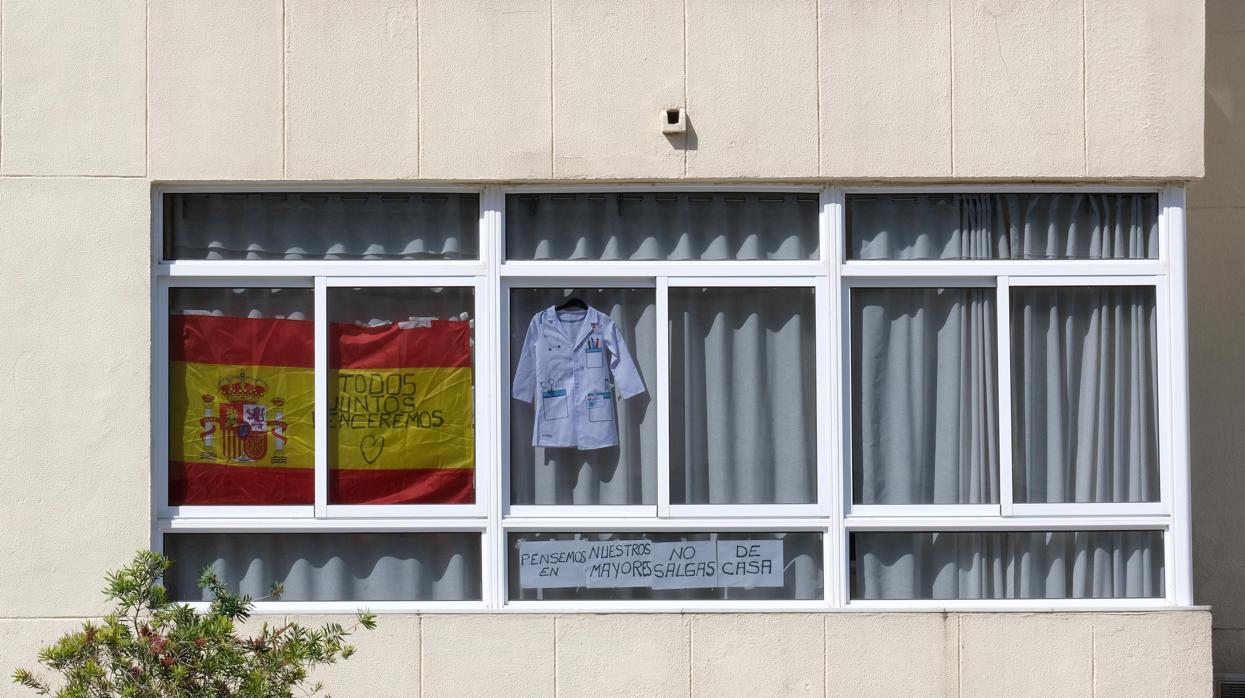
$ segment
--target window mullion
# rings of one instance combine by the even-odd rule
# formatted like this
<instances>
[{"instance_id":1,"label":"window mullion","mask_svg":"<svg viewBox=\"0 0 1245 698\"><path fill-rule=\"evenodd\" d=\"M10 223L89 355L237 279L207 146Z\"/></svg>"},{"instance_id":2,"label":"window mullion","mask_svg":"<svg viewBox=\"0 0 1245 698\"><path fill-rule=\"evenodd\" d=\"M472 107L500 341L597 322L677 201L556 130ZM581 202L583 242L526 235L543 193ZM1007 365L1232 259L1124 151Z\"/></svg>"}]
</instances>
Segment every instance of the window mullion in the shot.
<instances>
[{"instance_id":1,"label":"window mullion","mask_svg":"<svg viewBox=\"0 0 1245 698\"><path fill-rule=\"evenodd\" d=\"M670 367L669 278L660 275L656 280L656 358L657 378L656 382L657 426L657 517L669 517L671 513L670 502L670 452L669 448L670 410Z\"/></svg>"},{"instance_id":2,"label":"window mullion","mask_svg":"<svg viewBox=\"0 0 1245 698\"><path fill-rule=\"evenodd\" d=\"M816 330L819 349L816 353L818 384L817 413L818 505L827 515L823 544L824 600L833 608L846 606L849 563L843 521L845 513L844 489L847 481L844 471L845 436L839 432L845 422L843 410L847 410L843 388L844 372L845 331L842 299L845 291L841 276L844 253L844 210L842 189L822 188L819 222L822 260L827 262L826 273L816 281Z\"/></svg>"},{"instance_id":3,"label":"window mullion","mask_svg":"<svg viewBox=\"0 0 1245 698\"><path fill-rule=\"evenodd\" d=\"M837 416L834 410L832 396L837 394L832 374L833 360L830 348L834 346L832 326L837 319L832 312L834 301L831 297L829 279L822 278L817 280L814 292L815 311L814 316L816 344L820 349L815 353L816 398L814 427L816 431L816 505L820 515L839 517L840 513L835 505L836 479L832 465L837 447L832 428ZM835 575L830 571L837 568L838 545L834 545L836 527L828 526L823 535L823 593L825 601L836 604L840 586Z\"/></svg>"},{"instance_id":4,"label":"window mullion","mask_svg":"<svg viewBox=\"0 0 1245 698\"><path fill-rule=\"evenodd\" d=\"M153 480L156 491L153 499L158 517L168 515L169 505L170 455L170 437L169 412L170 408L169 383L170 342L169 337L169 302L170 286L167 279L159 279L155 284L155 318L154 343L156 347L152 388L153 398L152 402L154 417L152 442L153 446L152 463L156 464L156 471ZM161 536L157 531L155 535L156 543L160 544Z\"/></svg>"},{"instance_id":5,"label":"window mullion","mask_svg":"<svg viewBox=\"0 0 1245 698\"><path fill-rule=\"evenodd\" d=\"M314 367L315 385L314 408L314 480L315 486L314 509L316 518L327 518L328 511L328 363L327 277L316 276L314 288Z\"/></svg>"},{"instance_id":6,"label":"window mullion","mask_svg":"<svg viewBox=\"0 0 1245 698\"><path fill-rule=\"evenodd\" d=\"M488 457L483 466L492 469L489 491L477 493L477 501L487 505L488 525L482 540L483 598L487 607L500 608L505 607L507 595L507 542L501 523L510 499L509 449L510 369L509 337L510 327L508 290L501 284L500 271L505 252L504 235L505 196L498 187L484 187L481 195L480 228L482 257L487 265L486 286L477 289L477 309L487 309L490 320L487 324L477 323L477 341L490 345L485 350L492 365L489 370L490 393L496 399L485 409L483 405L477 406L477 425L482 418L489 423ZM477 385L482 378L477 374Z\"/></svg>"},{"instance_id":7,"label":"window mullion","mask_svg":"<svg viewBox=\"0 0 1245 698\"><path fill-rule=\"evenodd\" d=\"M998 340L997 351L997 368L999 456L998 461L999 502L1002 516L1009 517L1014 514L1013 461L1012 394L1010 332L1010 280L1008 276L1001 276L997 279L996 302L996 328Z\"/></svg>"},{"instance_id":8,"label":"window mullion","mask_svg":"<svg viewBox=\"0 0 1245 698\"><path fill-rule=\"evenodd\" d=\"M1170 418L1163 421L1169 424L1169 448L1161 452L1169 459L1162 467L1172 469L1170 490L1162 493L1163 500L1170 508L1173 520L1166 547L1169 551L1169 567L1172 584L1168 588L1169 598L1179 605L1193 604L1190 476L1188 350L1187 285L1185 207L1185 193L1183 187L1171 186L1163 190L1164 205L1162 219L1166 257L1170 272L1165 288L1167 317L1159 327L1160 336L1166 338L1167 354L1159 359L1169 373L1167 384L1170 396Z\"/></svg>"}]
</instances>

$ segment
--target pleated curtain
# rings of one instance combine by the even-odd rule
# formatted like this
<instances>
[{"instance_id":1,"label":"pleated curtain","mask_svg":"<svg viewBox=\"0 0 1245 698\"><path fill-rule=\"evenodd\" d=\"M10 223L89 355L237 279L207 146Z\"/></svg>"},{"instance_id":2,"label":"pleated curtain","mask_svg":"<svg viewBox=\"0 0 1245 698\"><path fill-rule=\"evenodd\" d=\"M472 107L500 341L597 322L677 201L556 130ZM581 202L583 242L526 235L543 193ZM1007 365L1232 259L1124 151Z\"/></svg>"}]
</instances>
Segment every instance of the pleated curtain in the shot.
<instances>
[{"instance_id":1,"label":"pleated curtain","mask_svg":"<svg viewBox=\"0 0 1245 698\"><path fill-rule=\"evenodd\" d=\"M1158 258L1158 195L1145 193L1004 193L984 194L857 195L848 197L849 259L930 260L1125 259Z\"/></svg>"},{"instance_id":2,"label":"pleated curtain","mask_svg":"<svg viewBox=\"0 0 1245 698\"><path fill-rule=\"evenodd\" d=\"M707 260L785 260L816 259L819 253L818 216L821 208L816 194L734 192L678 193L634 193L517 194L506 197L506 258L513 260L651 260L674 261Z\"/></svg>"},{"instance_id":3,"label":"pleated curtain","mask_svg":"<svg viewBox=\"0 0 1245 698\"><path fill-rule=\"evenodd\" d=\"M418 194L396 193L216 193L168 194L165 199L167 229L166 258L192 260L379 260L468 259L478 258L479 220L479 196L474 194Z\"/></svg>"},{"instance_id":4,"label":"pleated curtain","mask_svg":"<svg viewBox=\"0 0 1245 698\"><path fill-rule=\"evenodd\" d=\"M1151 598L1163 596L1163 550L1160 531L1039 531L1035 532L877 532L853 534L853 598L870 600L885 599L976 599Z\"/></svg>"},{"instance_id":5,"label":"pleated curtain","mask_svg":"<svg viewBox=\"0 0 1245 698\"><path fill-rule=\"evenodd\" d=\"M1008 328L1011 367L1013 499L1020 503L1119 503L1159 501L1156 300L1153 286L1034 287L1012 284ZM854 288L851 301L853 502L857 504L985 504L999 502L997 335L994 290L961 288ZM1156 597L1162 595L1162 537L1157 531L873 532L853 535L854 597L867 599L1076 598ZM1157 197L1152 194L1002 194L849 196L849 255L855 259L1133 259L1157 257Z\"/></svg>"},{"instance_id":6,"label":"pleated curtain","mask_svg":"<svg viewBox=\"0 0 1245 698\"><path fill-rule=\"evenodd\" d=\"M284 586L283 601L384 601L477 600L481 599L480 535L471 533L212 533L167 535L164 553L175 561L165 580L173 598L180 600L208 600L196 583L202 569L209 566L232 592L259 598L268 596L274 581Z\"/></svg>"},{"instance_id":7,"label":"pleated curtain","mask_svg":"<svg viewBox=\"0 0 1245 698\"><path fill-rule=\"evenodd\" d=\"M993 288L856 288L851 290L852 330L853 501L859 504L977 504L998 502L998 416L996 307Z\"/></svg>"},{"instance_id":8,"label":"pleated curtain","mask_svg":"<svg viewBox=\"0 0 1245 698\"><path fill-rule=\"evenodd\" d=\"M1017 502L1154 502L1159 500L1157 364L1157 335L1154 287L1012 288L1013 449L1015 494Z\"/></svg>"},{"instance_id":9,"label":"pleated curtain","mask_svg":"<svg viewBox=\"0 0 1245 698\"><path fill-rule=\"evenodd\" d=\"M678 504L792 504L816 502L816 323L813 290L808 288L684 288L670 290L671 344L670 448L671 502Z\"/></svg>"}]
</instances>

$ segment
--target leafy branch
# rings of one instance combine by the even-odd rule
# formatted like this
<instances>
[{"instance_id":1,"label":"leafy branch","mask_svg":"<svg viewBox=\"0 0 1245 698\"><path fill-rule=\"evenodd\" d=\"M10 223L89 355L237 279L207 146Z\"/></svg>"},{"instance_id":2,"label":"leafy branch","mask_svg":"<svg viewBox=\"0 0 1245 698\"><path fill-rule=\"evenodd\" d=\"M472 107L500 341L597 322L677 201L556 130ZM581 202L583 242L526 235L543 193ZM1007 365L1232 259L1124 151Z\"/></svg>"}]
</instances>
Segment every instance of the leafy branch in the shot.
<instances>
[{"instance_id":1,"label":"leafy branch","mask_svg":"<svg viewBox=\"0 0 1245 698\"><path fill-rule=\"evenodd\" d=\"M53 695L59 698L215 698L221 696L245 696L249 698L288 698L319 693L323 686L309 683L309 672L316 667L348 659L356 650L346 639L359 628L375 629L376 615L361 610L350 629L333 622L311 629L292 622L264 623L254 637L239 637L236 626L249 618L255 603L251 597L232 594L210 568L203 570L198 585L212 598L207 610L201 613L184 604L170 601L161 580L172 563L160 554L143 550L127 566L107 574L104 594L116 607L99 621L86 621L78 631L68 633L40 651L37 661L61 677L57 687L28 669L17 669L12 680L42 695ZM271 598L279 598L283 589L274 583Z\"/></svg>"}]
</instances>

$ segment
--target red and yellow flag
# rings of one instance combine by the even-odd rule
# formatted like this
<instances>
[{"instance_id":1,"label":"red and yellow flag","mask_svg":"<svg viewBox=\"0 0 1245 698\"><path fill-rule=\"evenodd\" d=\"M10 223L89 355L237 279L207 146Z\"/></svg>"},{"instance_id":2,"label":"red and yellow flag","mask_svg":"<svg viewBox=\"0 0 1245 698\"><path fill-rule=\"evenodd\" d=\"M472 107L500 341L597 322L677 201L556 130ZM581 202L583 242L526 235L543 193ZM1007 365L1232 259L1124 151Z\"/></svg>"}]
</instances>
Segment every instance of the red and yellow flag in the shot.
<instances>
[{"instance_id":1,"label":"red and yellow flag","mask_svg":"<svg viewBox=\"0 0 1245 698\"><path fill-rule=\"evenodd\" d=\"M306 505L314 502L314 323L310 321L173 314L170 318L170 505ZM330 324L328 435L330 504L471 503L474 499L474 421L471 337L468 322L438 320L409 328L406 323L369 327L347 324Z\"/></svg>"},{"instance_id":2,"label":"red and yellow flag","mask_svg":"<svg viewBox=\"0 0 1245 698\"><path fill-rule=\"evenodd\" d=\"M468 322L434 320L410 326L406 323L369 327L347 324L330 325L329 490L331 504L471 503L474 499L474 422L471 335Z\"/></svg>"},{"instance_id":3,"label":"red and yellow flag","mask_svg":"<svg viewBox=\"0 0 1245 698\"><path fill-rule=\"evenodd\" d=\"M311 321L190 315L170 315L170 411L169 498L170 505L212 505L311 504L314 496L314 325Z\"/></svg>"}]
</instances>

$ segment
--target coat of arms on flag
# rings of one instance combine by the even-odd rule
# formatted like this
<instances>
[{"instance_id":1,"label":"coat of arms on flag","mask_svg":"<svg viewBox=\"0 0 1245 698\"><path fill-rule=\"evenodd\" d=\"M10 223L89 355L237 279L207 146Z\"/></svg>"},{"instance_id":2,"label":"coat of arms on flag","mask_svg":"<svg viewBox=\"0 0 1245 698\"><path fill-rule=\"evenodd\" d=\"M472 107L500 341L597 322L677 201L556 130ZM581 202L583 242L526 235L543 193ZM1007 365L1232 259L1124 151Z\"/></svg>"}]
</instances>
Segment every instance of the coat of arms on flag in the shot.
<instances>
[{"instance_id":1,"label":"coat of arms on flag","mask_svg":"<svg viewBox=\"0 0 1245 698\"><path fill-rule=\"evenodd\" d=\"M304 320L178 315L170 316L170 504L306 504L312 501L314 489L314 379L313 322Z\"/></svg>"},{"instance_id":2,"label":"coat of arms on flag","mask_svg":"<svg viewBox=\"0 0 1245 698\"><path fill-rule=\"evenodd\" d=\"M288 425L283 419L284 399L278 396L271 397L265 405L262 401L269 390L265 381L241 372L235 376L227 376L218 382L217 395L203 394L204 415L199 421L201 428L202 457L208 460L222 459L227 462L248 463L262 461L268 455L271 439L273 450L272 463L285 463L284 447ZM214 449L218 440L220 451L219 456ZM213 402L218 406L215 415L212 409Z\"/></svg>"}]
</instances>

